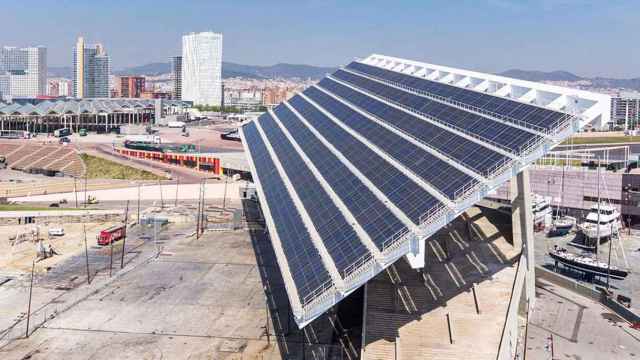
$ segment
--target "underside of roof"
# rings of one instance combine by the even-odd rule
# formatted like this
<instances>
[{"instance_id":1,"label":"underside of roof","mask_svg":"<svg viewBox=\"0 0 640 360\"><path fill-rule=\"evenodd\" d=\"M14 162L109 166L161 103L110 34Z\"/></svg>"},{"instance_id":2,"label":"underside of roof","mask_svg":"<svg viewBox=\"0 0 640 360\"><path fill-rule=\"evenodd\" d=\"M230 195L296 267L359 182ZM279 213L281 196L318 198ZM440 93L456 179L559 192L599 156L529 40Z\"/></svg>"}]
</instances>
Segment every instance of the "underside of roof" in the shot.
<instances>
[{"instance_id":1,"label":"underside of roof","mask_svg":"<svg viewBox=\"0 0 640 360\"><path fill-rule=\"evenodd\" d=\"M524 101L477 88L479 81L425 71L429 64L404 66L401 59L373 55L364 60L353 62L241 128L241 132L270 236L296 321L301 328L403 256L415 254L423 241L496 188L579 129L584 113L599 104L596 100L580 110L577 106L550 107L534 101ZM527 83L534 90L537 83Z\"/></svg>"}]
</instances>

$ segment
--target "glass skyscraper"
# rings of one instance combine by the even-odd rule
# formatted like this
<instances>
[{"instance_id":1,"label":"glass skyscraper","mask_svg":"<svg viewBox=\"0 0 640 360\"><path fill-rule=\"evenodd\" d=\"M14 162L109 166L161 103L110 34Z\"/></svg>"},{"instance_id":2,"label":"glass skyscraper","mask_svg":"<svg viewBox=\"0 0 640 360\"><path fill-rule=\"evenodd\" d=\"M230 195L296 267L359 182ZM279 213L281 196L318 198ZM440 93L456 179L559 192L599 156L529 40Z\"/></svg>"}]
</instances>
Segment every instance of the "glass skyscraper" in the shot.
<instances>
[{"instance_id":1,"label":"glass skyscraper","mask_svg":"<svg viewBox=\"0 0 640 360\"><path fill-rule=\"evenodd\" d=\"M172 98L178 100L182 99L182 56L171 57L171 77L173 84L173 91Z\"/></svg>"},{"instance_id":2,"label":"glass skyscraper","mask_svg":"<svg viewBox=\"0 0 640 360\"><path fill-rule=\"evenodd\" d=\"M222 34L211 32L203 32L199 33L191 33L183 36L182 41L182 83L181 100L192 101L197 105L206 105L221 106L222 102L222 50L223 38Z\"/></svg>"},{"instance_id":3,"label":"glass skyscraper","mask_svg":"<svg viewBox=\"0 0 640 360\"><path fill-rule=\"evenodd\" d=\"M93 47L89 47L85 46L84 39L79 36L74 51L74 70L73 93L74 97L79 98L108 98L110 94L109 90L109 79L111 71L110 59L104 48L101 44L97 44Z\"/></svg>"}]
</instances>

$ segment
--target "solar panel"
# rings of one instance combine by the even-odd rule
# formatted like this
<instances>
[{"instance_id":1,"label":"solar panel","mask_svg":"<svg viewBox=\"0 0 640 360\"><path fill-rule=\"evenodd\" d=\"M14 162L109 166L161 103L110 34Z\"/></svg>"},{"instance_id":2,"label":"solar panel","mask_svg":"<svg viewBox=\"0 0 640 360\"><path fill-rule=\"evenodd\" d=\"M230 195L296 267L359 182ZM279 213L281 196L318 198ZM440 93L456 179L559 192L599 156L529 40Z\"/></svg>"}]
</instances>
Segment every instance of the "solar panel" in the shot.
<instances>
[{"instance_id":1,"label":"solar panel","mask_svg":"<svg viewBox=\"0 0 640 360\"><path fill-rule=\"evenodd\" d=\"M301 147L305 153L322 173L334 190L343 201L357 220L369 235L380 250L382 250L384 241L395 234L404 230L405 226L371 190L350 171L348 167L337 158L302 122L294 113L285 106L279 106L274 113L291 134L294 139Z\"/></svg>"},{"instance_id":2,"label":"solar panel","mask_svg":"<svg viewBox=\"0 0 640 360\"><path fill-rule=\"evenodd\" d=\"M260 117L258 121L285 170L288 177L295 189L320 236L339 272L344 273L347 268L356 261L368 254L368 250L360 241L353 228L345 219L330 197L322 188L319 182L295 150L269 114L265 114Z\"/></svg>"},{"instance_id":3,"label":"solar panel","mask_svg":"<svg viewBox=\"0 0 640 360\"><path fill-rule=\"evenodd\" d=\"M477 181L470 176L450 165L446 162L390 130L361 114L351 109L351 108L314 87L312 87L303 92L306 95L353 129L357 131L363 136L425 180L451 199L455 199L456 191L466 185Z\"/></svg>"},{"instance_id":4,"label":"solar panel","mask_svg":"<svg viewBox=\"0 0 640 360\"><path fill-rule=\"evenodd\" d=\"M294 96L289 102L311 125L327 139L341 152L374 184L399 208L415 223L419 222L420 216L426 213L432 208L438 205L438 200L400 171L391 165L381 156L357 140L346 131L338 126L315 107L298 96Z\"/></svg>"},{"instance_id":5,"label":"solar panel","mask_svg":"<svg viewBox=\"0 0 640 360\"><path fill-rule=\"evenodd\" d=\"M273 220L282 249L286 258L286 267L291 274L294 283L299 297L298 301L304 303L307 296L331 280L328 272L323 265L321 257L313 244L309 234L282 180L274 170L275 166L269 155L265 145L257 131L255 123L249 123L243 127L244 142L255 167L254 176L259 180L261 187L260 196L264 197L265 203L270 204L268 212Z\"/></svg>"},{"instance_id":6,"label":"solar panel","mask_svg":"<svg viewBox=\"0 0 640 360\"><path fill-rule=\"evenodd\" d=\"M518 153L533 140L540 139L539 135L466 111L456 107L407 92L339 69L332 76L386 99L405 106L411 110L436 118L440 121L456 128L464 130L498 145L509 151Z\"/></svg>"},{"instance_id":7,"label":"solar panel","mask_svg":"<svg viewBox=\"0 0 640 360\"><path fill-rule=\"evenodd\" d=\"M433 81L381 68L358 62L352 62L345 68L387 80L405 85L411 88L435 94L452 100L461 102L475 107L502 115L514 118L518 120L547 130L559 125L558 122L566 118L566 114L559 112L512 100L498 97L483 93Z\"/></svg>"},{"instance_id":8,"label":"solar panel","mask_svg":"<svg viewBox=\"0 0 640 360\"><path fill-rule=\"evenodd\" d=\"M567 114L357 62L331 75L255 120L243 125L240 132L247 152L279 266L282 271L296 322L304 326L402 256L415 253L420 247L418 242L432 234L484 196L575 131L577 125L563 126Z\"/></svg>"},{"instance_id":9,"label":"solar panel","mask_svg":"<svg viewBox=\"0 0 640 360\"><path fill-rule=\"evenodd\" d=\"M413 136L426 144L438 149L470 168L479 173L486 175L507 161L507 157L488 148L419 118L347 87L325 77L318 85L323 88L344 99L375 116L379 119Z\"/></svg>"}]
</instances>

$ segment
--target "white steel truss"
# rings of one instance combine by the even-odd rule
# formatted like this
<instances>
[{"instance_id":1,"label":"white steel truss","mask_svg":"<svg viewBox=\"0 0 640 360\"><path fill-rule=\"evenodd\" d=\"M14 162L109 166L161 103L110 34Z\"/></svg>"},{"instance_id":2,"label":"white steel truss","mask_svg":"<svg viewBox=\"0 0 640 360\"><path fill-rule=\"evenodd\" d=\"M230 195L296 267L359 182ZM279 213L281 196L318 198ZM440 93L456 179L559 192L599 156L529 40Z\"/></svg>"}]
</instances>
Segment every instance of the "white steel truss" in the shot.
<instances>
[{"instance_id":1,"label":"white steel truss","mask_svg":"<svg viewBox=\"0 0 640 360\"><path fill-rule=\"evenodd\" d=\"M591 92L535 82L516 79L490 74L415 61L377 54L373 54L359 61L366 64L392 70L398 67L410 68L412 70L405 73L419 77L486 93L491 95L503 97L552 110L559 110L571 114L580 119L579 127L591 124L597 127L602 127L610 121L611 111L611 96ZM460 79L457 83L445 76L431 76L431 74L453 74L458 75Z\"/></svg>"}]
</instances>

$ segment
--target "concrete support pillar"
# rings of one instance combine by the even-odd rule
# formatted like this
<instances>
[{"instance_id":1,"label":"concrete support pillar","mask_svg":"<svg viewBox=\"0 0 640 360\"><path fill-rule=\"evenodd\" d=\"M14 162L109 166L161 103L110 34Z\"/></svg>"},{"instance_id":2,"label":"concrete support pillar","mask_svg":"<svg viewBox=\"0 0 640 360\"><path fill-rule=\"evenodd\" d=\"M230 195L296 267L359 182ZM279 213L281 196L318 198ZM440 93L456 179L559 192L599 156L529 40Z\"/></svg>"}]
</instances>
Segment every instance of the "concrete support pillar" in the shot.
<instances>
[{"instance_id":1,"label":"concrete support pillar","mask_svg":"<svg viewBox=\"0 0 640 360\"><path fill-rule=\"evenodd\" d=\"M426 249L426 239L415 239L412 244L413 252L406 255L406 259L407 261L413 269L421 269L425 267Z\"/></svg>"},{"instance_id":2,"label":"concrete support pillar","mask_svg":"<svg viewBox=\"0 0 640 360\"><path fill-rule=\"evenodd\" d=\"M528 169L525 169L514 178L511 179L512 226L513 242L513 246L522 250L520 260L520 266L525 266L527 270L527 274L525 282L525 295L532 308L535 301L535 270L534 247L533 214L533 206Z\"/></svg>"}]
</instances>

